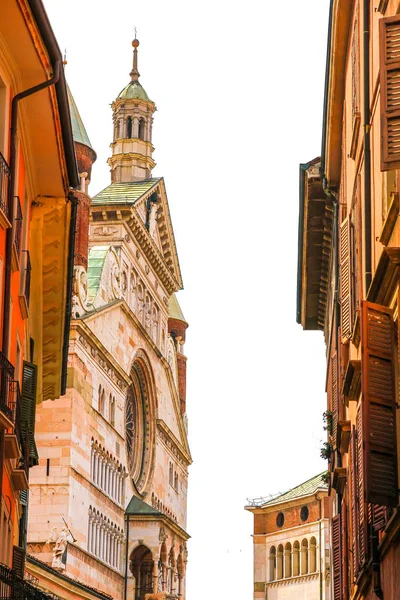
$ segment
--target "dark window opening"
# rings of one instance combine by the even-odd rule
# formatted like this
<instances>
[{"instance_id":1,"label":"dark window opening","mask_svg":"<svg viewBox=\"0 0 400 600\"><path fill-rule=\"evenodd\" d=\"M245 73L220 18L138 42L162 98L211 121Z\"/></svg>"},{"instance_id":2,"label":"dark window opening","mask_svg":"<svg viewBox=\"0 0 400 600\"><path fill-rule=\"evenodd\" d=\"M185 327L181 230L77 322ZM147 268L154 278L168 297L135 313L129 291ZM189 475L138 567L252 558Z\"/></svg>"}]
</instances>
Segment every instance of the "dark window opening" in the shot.
<instances>
[{"instance_id":1,"label":"dark window opening","mask_svg":"<svg viewBox=\"0 0 400 600\"><path fill-rule=\"evenodd\" d=\"M302 521L306 521L308 518L309 514L309 510L307 506L303 506L301 509L300 516Z\"/></svg>"},{"instance_id":2,"label":"dark window opening","mask_svg":"<svg viewBox=\"0 0 400 600\"><path fill-rule=\"evenodd\" d=\"M127 119L127 138L132 138L132 118L129 116Z\"/></svg>"},{"instance_id":3,"label":"dark window opening","mask_svg":"<svg viewBox=\"0 0 400 600\"><path fill-rule=\"evenodd\" d=\"M281 512L279 512L276 519L276 523L278 527L282 527L284 523L284 514Z\"/></svg>"},{"instance_id":4,"label":"dark window opening","mask_svg":"<svg viewBox=\"0 0 400 600\"><path fill-rule=\"evenodd\" d=\"M139 139L144 140L145 138L145 123L144 119L140 119L139 124L139 136L138 134Z\"/></svg>"}]
</instances>

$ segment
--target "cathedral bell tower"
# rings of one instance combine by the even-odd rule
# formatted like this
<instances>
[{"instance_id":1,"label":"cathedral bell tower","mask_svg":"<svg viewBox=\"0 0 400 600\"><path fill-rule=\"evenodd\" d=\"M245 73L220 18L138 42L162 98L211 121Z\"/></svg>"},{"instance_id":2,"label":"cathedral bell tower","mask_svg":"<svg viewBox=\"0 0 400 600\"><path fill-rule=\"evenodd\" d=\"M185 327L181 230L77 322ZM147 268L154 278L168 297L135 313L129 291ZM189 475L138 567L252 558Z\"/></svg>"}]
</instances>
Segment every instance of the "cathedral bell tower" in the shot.
<instances>
[{"instance_id":1,"label":"cathedral bell tower","mask_svg":"<svg viewBox=\"0 0 400 600\"><path fill-rule=\"evenodd\" d=\"M152 155L154 148L152 144L152 131L153 115L156 109L155 103L151 101L139 81L140 74L138 70L138 51L139 41L135 38L132 43L133 49L133 67L130 74L131 80L127 86L121 91L117 98L112 104L114 130L112 147L112 156L107 160L111 170L111 183L123 183L141 181L151 178L151 172L155 165Z\"/></svg>"}]
</instances>

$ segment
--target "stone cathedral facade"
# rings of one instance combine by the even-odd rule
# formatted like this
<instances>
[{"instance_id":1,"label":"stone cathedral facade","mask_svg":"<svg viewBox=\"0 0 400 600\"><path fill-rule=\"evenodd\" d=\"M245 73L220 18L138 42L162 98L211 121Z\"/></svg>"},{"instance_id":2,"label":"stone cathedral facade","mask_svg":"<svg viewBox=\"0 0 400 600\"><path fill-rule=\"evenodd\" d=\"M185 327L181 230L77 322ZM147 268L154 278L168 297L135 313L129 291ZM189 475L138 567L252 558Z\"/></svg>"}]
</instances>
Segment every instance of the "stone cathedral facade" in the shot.
<instances>
[{"instance_id":1,"label":"stone cathedral facade","mask_svg":"<svg viewBox=\"0 0 400 600\"><path fill-rule=\"evenodd\" d=\"M153 114L157 108L138 80L138 42L135 38L131 80L112 104L113 120L112 154L109 160L111 185L91 199L87 193L95 154L71 95L69 100L81 183L79 199L71 330L70 334L67 394L59 399L45 401L36 407L36 439L40 464L31 470L28 536L28 571L38 579L42 588L64 598L80 597L69 590L74 580L89 590L94 588L100 598L108 595L116 599L144 600L155 594L170 598L185 598L185 579L188 535L186 529L188 470L191 460L187 437L186 396L186 358L183 350L187 325L175 295L183 286L164 181L151 175L154 167L152 137Z\"/></svg>"}]
</instances>

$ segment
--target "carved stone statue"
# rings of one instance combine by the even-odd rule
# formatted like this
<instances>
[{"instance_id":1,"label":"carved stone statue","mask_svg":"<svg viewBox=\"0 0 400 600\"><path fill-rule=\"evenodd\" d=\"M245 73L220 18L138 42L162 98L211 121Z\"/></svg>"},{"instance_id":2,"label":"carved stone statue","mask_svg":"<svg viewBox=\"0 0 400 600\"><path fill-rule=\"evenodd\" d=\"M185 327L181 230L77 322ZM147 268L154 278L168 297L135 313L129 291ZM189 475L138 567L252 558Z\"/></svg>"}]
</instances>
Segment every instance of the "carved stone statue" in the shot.
<instances>
[{"instance_id":1,"label":"carved stone statue","mask_svg":"<svg viewBox=\"0 0 400 600\"><path fill-rule=\"evenodd\" d=\"M157 211L158 209L156 204L152 203L151 205L149 219L149 232L152 238L154 239L156 234L157 226Z\"/></svg>"},{"instance_id":2,"label":"carved stone statue","mask_svg":"<svg viewBox=\"0 0 400 600\"><path fill-rule=\"evenodd\" d=\"M65 552L67 547L69 531L65 526L58 532L57 528L53 528L47 543L55 543L53 550L53 554L52 567L58 569L65 570L66 566L66 559Z\"/></svg>"}]
</instances>

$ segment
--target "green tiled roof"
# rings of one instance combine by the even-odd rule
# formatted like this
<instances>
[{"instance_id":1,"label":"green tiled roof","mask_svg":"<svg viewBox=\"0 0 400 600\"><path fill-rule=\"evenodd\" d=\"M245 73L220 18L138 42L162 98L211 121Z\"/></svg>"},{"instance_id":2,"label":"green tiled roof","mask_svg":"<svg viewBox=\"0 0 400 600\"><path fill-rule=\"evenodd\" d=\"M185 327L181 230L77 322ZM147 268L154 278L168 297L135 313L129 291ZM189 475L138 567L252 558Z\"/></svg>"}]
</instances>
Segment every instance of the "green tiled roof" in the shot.
<instances>
[{"instance_id":1,"label":"green tiled roof","mask_svg":"<svg viewBox=\"0 0 400 600\"><path fill-rule=\"evenodd\" d=\"M141 196L147 192L159 182L161 178L152 178L143 181L120 183L113 183L92 198L92 205L101 204L134 204Z\"/></svg>"},{"instance_id":2,"label":"green tiled roof","mask_svg":"<svg viewBox=\"0 0 400 600\"><path fill-rule=\"evenodd\" d=\"M79 113L78 109L71 92L69 86L67 86L67 90L69 106L72 127L73 137L74 141L82 144L92 148L91 144L89 139L84 125Z\"/></svg>"},{"instance_id":3,"label":"green tiled roof","mask_svg":"<svg viewBox=\"0 0 400 600\"><path fill-rule=\"evenodd\" d=\"M176 296L177 295L173 294L172 295L169 300L168 307L169 317L175 319L182 321L186 323L187 322L184 316Z\"/></svg>"},{"instance_id":4,"label":"green tiled roof","mask_svg":"<svg viewBox=\"0 0 400 600\"><path fill-rule=\"evenodd\" d=\"M163 514L134 495L126 508L125 514L130 515L155 515L160 516Z\"/></svg>"},{"instance_id":5,"label":"green tiled roof","mask_svg":"<svg viewBox=\"0 0 400 600\"><path fill-rule=\"evenodd\" d=\"M262 506L266 506L281 503L305 496L314 494L318 489L325 488L327 489L327 485L324 481L323 478L326 472L324 472L316 476L292 489L287 492L280 495L262 504Z\"/></svg>"},{"instance_id":6,"label":"green tiled roof","mask_svg":"<svg viewBox=\"0 0 400 600\"><path fill-rule=\"evenodd\" d=\"M146 92L142 86L138 81L132 81L119 93L118 98L130 99L133 98L142 100L147 101L151 101Z\"/></svg>"},{"instance_id":7,"label":"green tiled roof","mask_svg":"<svg viewBox=\"0 0 400 600\"><path fill-rule=\"evenodd\" d=\"M88 279L88 299L91 303L95 300L99 287L102 273L107 253L110 247L109 245L105 246L100 246L92 247L89 252L87 273Z\"/></svg>"}]
</instances>

